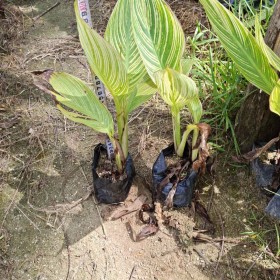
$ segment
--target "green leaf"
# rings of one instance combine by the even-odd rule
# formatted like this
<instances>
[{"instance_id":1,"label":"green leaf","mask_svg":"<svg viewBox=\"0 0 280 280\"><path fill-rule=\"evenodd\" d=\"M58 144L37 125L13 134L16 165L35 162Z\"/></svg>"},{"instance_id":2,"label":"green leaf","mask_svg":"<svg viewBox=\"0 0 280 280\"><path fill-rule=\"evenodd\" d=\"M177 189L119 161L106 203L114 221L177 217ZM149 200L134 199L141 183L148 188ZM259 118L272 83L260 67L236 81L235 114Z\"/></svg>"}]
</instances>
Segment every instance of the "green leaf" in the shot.
<instances>
[{"instance_id":1,"label":"green leaf","mask_svg":"<svg viewBox=\"0 0 280 280\"><path fill-rule=\"evenodd\" d=\"M140 84L136 87L134 92L131 94L130 95L127 101L128 105L128 107L127 109L129 114L131 112L140 106L147 101L157 92L157 88L156 87L151 80Z\"/></svg>"},{"instance_id":2,"label":"green leaf","mask_svg":"<svg viewBox=\"0 0 280 280\"><path fill-rule=\"evenodd\" d=\"M141 56L148 73L154 82L154 73L160 70L162 70L168 67L180 71L180 60L183 54L185 43L184 33L179 22L167 4L161 0L152 0L154 1L146 0L132 0L133 3L132 14L133 21L132 22L135 40Z\"/></svg>"},{"instance_id":3,"label":"green leaf","mask_svg":"<svg viewBox=\"0 0 280 280\"><path fill-rule=\"evenodd\" d=\"M194 124L198 124L199 123L203 113L202 105L200 100L198 96L194 96L194 97L186 102L186 105L191 114L194 121Z\"/></svg>"},{"instance_id":4,"label":"green leaf","mask_svg":"<svg viewBox=\"0 0 280 280\"><path fill-rule=\"evenodd\" d=\"M128 76L129 84L129 88L134 88L135 85L140 82L147 73L144 65L142 61L134 39L132 30L131 5L132 4L131 0L119 0L114 8L108 23L105 34L105 38L118 52L123 59L125 68Z\"/></svg>"},{"instance_id":5,"label":"green leaf","mask_svg":"<svg viewBox=\"0 0 280 280\"><path fill-rule=\"evenodd\" d=\"M106 107L99 101L96 95L84 82L77 78L69 74L61 72L53 72L50 77L49 82L53 88L55 92L51 92L55 97L57 102L59 103L58 108L66 117L76 122L82 123L90 127L99 132L104 133L112 137L114 134L114 125L112 117L110 113ZM78 113L69 111L60 106L63 105L69 108L78 112Z\"/></svg>"},{"instance_id":6,"label":"green leaf","mask_svg":"<svg viewBox=\"0 0 280 280\"><path fill-rule=\"evenodd\" d=\"M279 115L280 117L280 80L278 80L278 82L274 88L271 94L269 99L270 109L273 112Z\"/></svg>"},{"instance_id":7,"label":"green leaf","mask_svg":"<svg viewBox=\"0 0 280 280\"><path fill-rule=\"evenodd\" d=\"M260 22L259 21L257 16L255 19L255 33L256 39L259 45L263 52L267 57L270 64L278 71L280 71L280 57L275 54L272 49L267 46L262 35Z\"/></svg>"},{"instance_id":8,"label":"green leaf","mask_svg":"<svg viewBox=\"0 0 280 280\"><path fill-rule=\"evenodd\" d=\"M159 90L159 92L164 101L171 107L171 110L178 112L186 105L193 117L194 123L198 123L202 115L202 106L198 95L198 91L194 81L190 78L185 75L178 72L172 69L167 69L162 71L158 71L155 75L155 80Z\"/></svg>"},{"instance_id":9,"label":"green leaf","mask_svg":"<svg viewBox=\"0 0 280 280\"><path fill-rule=\"evenodd\" d=\"M250 82L265 92L269 94L271 93L276 83L278 78L276 73L269 64L268 60L265 54L263 53L256 40L253 36L237 17L235 17L232 13L216 0L200 0L205 10L209 20L215 32L228 54L236 64L243 76Z\"/></svg>"},{"instance_id":10,"label":"green leaf","mask_svg":"<svg viewBox=\"0 0 280 280\"><path fill-rule=\"evenodd\" d=\"M195 62L195 59L191 59L193 58L189 59L181 59L181 65L182 69L181 72L186 75L190 75L189 74Z\"/></svg>"},{"instance_id":11,"label":"green leaf","mask_svg":"<svg viewBox=\"0 0 280 280\"><path fill-rule=\"evenodd\" d=\"M117 51L103 38L94 30L89 27L80 16L78 8L77 0L75 2L75 10L80 41L83 48L89 64L91 69L99 78L111 93L113 96L118 95L122 95L127 94L128 88L128 82L127 77L126 70L121 57Z\"/></svg>"}]
</instances>

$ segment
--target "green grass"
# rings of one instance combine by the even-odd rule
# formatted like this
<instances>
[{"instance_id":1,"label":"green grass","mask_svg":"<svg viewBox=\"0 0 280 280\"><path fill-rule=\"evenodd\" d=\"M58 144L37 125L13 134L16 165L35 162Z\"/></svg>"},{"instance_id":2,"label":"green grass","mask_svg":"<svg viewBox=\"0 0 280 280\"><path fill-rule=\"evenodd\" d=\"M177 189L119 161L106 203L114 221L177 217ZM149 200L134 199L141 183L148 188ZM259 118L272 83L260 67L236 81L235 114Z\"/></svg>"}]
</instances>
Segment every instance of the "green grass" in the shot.
<instances>
[{"instance_id":1,"label":"green grass","mask_svg":"<svg viewBox=\"0 0 280 280\"><path fill-rule=\"evenodd\" d=\"M189 42L191 56L195 58L195 63L191 74L196 81L200 90L201 95L203 101L204 113L203 121L209 123L215 132L211 142L216 142L216 146L223 146L225 141L223 140L227 138L229 143L233 142L236 152L239 152L238 144L235 136L234 127L234 122L236 114L244 97L244 91L246 87L246 81L239 73L234 64L221 47L218 40L210 30L199 24L198 23L194 36L188 40Z\"/></svg>"},{"instance_id":2,"label":"green grass","mask_svg":"<svg viewBox=\"0 0 280 280\"><path fill-rule=\"evenodd\" d=\"M198 85L203 103L203 107L205 112L202 120L210 124L214 131L212 135L211 141L216 144L216 147L223 147L225 143L233 143L235 152L239 154L239 148L234 129L236 115L245 97L248 82L241 75L232 61L221 46L216 36L210 30L198 22L195 32L192 37L187 38L187 43L189 47L188 52L189 57L194 58L195 62L191 73L192 77ZM252 30L254 29L255 16L257 15L261 17L264 30L266 30L268 23L273 11L273 6L268 2L271 0L263 0L261 5L254 5L253 1L239 0L237 4L233 5L231 9L235 15L239 17L241 21L245 22L248 28Z\"/></svg>"},{"instance_id":3,"label":"green grass","mask_svg":"<svg viewBox=\"0 0 280 280\"><path fill-rule=\"evenodd\" d=\"M278 263L280 262L280 237L279 232L280 234L280 228L279 223L271 223L271 220L267 220L265 216L260 217L260 216L252 210L250 219L248 221L247 230L240 234L247 236L252 243L262 252L269 258L271 258Z\"/></svg>"},{"instance_id":4,"label":"green grass","mask_svg":"<svg viewBox=\"0 0 280 280\"><path fill-rule=\"evenodd\" d=\"M270 18L273 12L273 8L276 2L276 0L263 0L258 3L254 0L239 0L234 2L234 4L230 6L230 10L244 23L246 27L254 31L255 17L257 14L261 20L262 21L264 30L267 30Z\"/></svg>"}]
</instances>

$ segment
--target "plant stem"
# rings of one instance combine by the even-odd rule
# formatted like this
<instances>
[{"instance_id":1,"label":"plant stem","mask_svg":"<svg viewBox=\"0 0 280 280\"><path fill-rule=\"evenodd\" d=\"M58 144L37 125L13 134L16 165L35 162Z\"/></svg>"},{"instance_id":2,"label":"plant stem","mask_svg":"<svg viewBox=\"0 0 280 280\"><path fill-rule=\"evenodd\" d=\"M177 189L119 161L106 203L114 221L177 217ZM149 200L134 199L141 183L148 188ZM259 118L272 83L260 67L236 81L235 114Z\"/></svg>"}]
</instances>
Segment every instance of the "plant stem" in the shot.
<instances>
[{"instance_id":1,"label":"plant stem","mask_svg":"<svg viewBox=\"0 0 280 280\"><path fill-rule=\"evenodd\" d=\"M128 125L127 118L125 118L124 122L123 135L122 133L121 143L122 149L124 156L125 160L127 158L128 154Z\"/></svg>"},{"instance_id":2,"label":"plant stem","mask_svg":"<svg viewBox=\"0 0 280 280\"><path fill-rule=\"evenodd\" d=\"M195 161L197 157L198 153L198 147L194 149L194 148L196 145L199 134L199 129L196 125L193 131L192 144L192 161Z\"/></svg>"},{"instance_id":3,"label":"plant stem","mask_svg":"<svg viewBox=\"0 0 280 280\"><path fill-rule=\"evenodd\" d=\"M193 124L189 124L184 132L182 138L182 140L177 150L176 151L176 152L179 157L183 157L183 155L187 141L188 137L192 130L193 131L196 127L197 129L197 126Z\"/></svg>"},{"instance_id":4,"label":"plant stem","mask_svg":"<svg viewBox=\"0 0 280 280\"><path fill-rule=\"evenodd\" d=\"M128 118L124 111L122 109L119 113L117 110L117 119L118 133L119 141L121 145L125 160L128 154Z\"/></svg>"},{"instance_id":5,"label":"plant stem","mask_svg":"<svg viewBox=\"0 0 280 280\"><path fill-rule=\"evenodd\" d=\"M110 140L112 143L114 148L115 160L118 171L121 175L123 173L125 161L124 155L120 144L119 141L114 138L110 138Z\"/></svg>"},{"instance_id":6,"label":"plant stem","mask_svg":"<svg viewBox=\"0 0 280 280\"><path fill-rule=\"evenodd\" d=\"M173 131L174 142L175 152L179 148L181 140L181 135L180 118L180 111L174 108L171 108L172 115Z\"/></svg>"}]
</instances>

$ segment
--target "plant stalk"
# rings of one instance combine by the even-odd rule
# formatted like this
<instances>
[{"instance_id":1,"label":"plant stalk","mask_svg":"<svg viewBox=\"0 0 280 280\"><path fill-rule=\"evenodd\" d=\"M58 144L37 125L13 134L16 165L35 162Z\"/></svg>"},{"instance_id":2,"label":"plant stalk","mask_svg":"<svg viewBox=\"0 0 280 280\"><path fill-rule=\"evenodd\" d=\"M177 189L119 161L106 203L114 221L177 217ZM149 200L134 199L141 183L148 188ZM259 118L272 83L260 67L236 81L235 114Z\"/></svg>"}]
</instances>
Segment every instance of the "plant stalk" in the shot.
<instances>
[{"instance_id":1,"label":"plant stalk","mask_svg":"<svg viewBox=\"0 0 280 280\"><path fill-rule=\"evenodd\" d=\"M193 131L192 144L192 162L194 162L197 158L199 149L198 147L194 149L195 145L196 146L199 134L199 129L196 125Z\"/></svg>"},{"instance_id":2,"label":"plant stalk","mask_svg":"<svg viewBox=\"0 0 280 280\"><path fill-rule=\"evenodd\" d=\"M126 160L128 153L128 116L126 112L122 103L121 103L116 106L117 120L118 133L119 141L120 142L124 157Z\"/></svg>"},{"instance_id":3,"label":"plant stalk","mask_svg":"<svg viewBox=\"0 0 280 280\"><path fill-rule=\"evenodd\" d=\"M182 138L182 140L176 152L179 157L183 157L183 155L187 141L189 135L196 127L197 129L197 126L193 124L189 124L184 132Z\"/></svg>"},{"instance_id":4,"label":"plant stalk","mask_svg":"<svg viewBox=\"0 0 280 280\"><path fill-rule=\"evenodd\" d=\"M110 138L111 143L113 144L114 150L115 160L118 172L121 174L122 174L124 170L125 158L120 144L119 141L114 138Z\"/></svg>"},{"instance_id":5,"label":"plant stalk","mask_svg":"<svg viewBox=\"0 0 280 280\"><path fill-rule=\"evenodd\" d=\"M181 141L181 135L180 118L180 111L179 111L175 109L171 108L172 116L173 129L174 145L176 153L180 145Z\"/></svg>"}]
</instances>

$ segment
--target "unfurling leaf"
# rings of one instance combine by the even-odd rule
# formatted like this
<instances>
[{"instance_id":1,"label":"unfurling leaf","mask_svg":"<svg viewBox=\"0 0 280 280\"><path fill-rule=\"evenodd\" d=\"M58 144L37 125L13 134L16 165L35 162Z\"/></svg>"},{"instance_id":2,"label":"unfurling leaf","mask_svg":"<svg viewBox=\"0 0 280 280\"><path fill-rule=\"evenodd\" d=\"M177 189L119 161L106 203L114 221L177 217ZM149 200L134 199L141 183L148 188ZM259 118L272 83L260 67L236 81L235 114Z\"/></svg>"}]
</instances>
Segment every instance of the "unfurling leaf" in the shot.
<instances>
[{"instance_id":1,"label":"unfurling leaf","mask_svg":"<svg viewBox=\"0 0 280 280\"><path fill-rule=\"evenodd\" d=\"M49 77L49 82L53 88L54 91L47 91L53 95L58 103L58 109L68 118L76 122L82 123L90 127L99 132L104 133L112 137L114 134L114 126L112 117L110 113L106 107L99 101L96 95L84 82L77 78L69 74L61 72L53 72ZM76 112L66 110L65 108L60 105L62 105L76 111Z\"/></svg>"},{"instance_id":2,"label":"unfurling leaf","mask_svg":"<svg viewBox=\"0 0 280 280\"><path fill-rule=\"evenodd\" d=\"M190 78L183 74L171 69L167 69L162 71L158 71L155 75L155 82L159 88L159 92L161 96L166 103L177 111L179 111L185 106L187 106L191 113L195 123L198 123L202 115L202 106L198 96L198 91L194 81Z\"/></svg>"}]
</instances>

